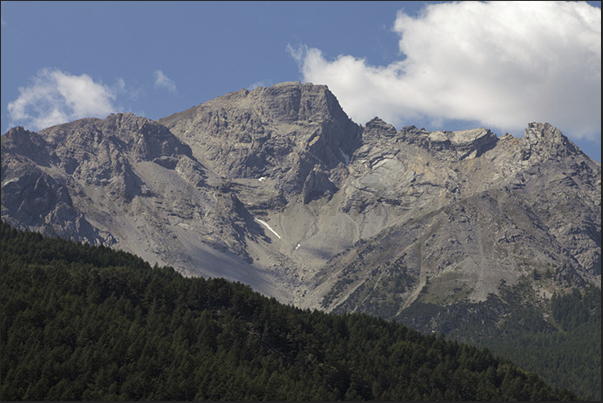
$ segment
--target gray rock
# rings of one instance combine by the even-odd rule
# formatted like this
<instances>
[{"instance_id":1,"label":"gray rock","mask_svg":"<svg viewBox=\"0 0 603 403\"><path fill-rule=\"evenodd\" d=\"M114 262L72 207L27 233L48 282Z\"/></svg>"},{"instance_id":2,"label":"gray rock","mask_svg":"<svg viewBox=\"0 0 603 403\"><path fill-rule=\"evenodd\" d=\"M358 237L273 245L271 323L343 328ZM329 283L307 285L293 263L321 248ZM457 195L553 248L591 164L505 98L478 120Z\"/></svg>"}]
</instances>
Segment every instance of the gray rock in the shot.
<instances>
[{"instance_id":1,"label":"gray rock","mask_svg":"<svg viewBox=\"0 0 603 403\"><path fill-rule=\"evenodd\" d=\"M342 110L333 94L324 86L295 83L283 83L267 88L259 87L253 91L243 90L220 97L188 110L159 120L177 136L190 145L196 158L218 174L233 179L258 179L262 177L272 178L277 184L277 189L282 190L289 196L302 194L306 179L316 166L322 169L334 169L338 164L346 162L344 155L351 155L360 143L361 128L352 122Z\"/></svg>"},{"instance_id":2,"label":"gray rock","mask_svg":"<svg viewBox=\"0 0 603 403\"><path fill-rule=\"evenodd\" d=\"M449 306L460 301L478 302L501 293L501 287L530 283L530 301L546 302L555 291L601 283L601 168L551 124L530 123L521 139L507 134L501 137L484 128L460 131L427 131L410 125L399 130L376 117L361 128L350 120L326 86L290 82L231 93L155 122L129 114L110 115L105 119L84 119L32 133L16 127L2 137L2 218L14 225L134 252L150 262L170 265L187 275L219 276L245 283L284 302L329 311L362 311L396 319L416 301ZM534 273L553 273L543 281L529 280Z\"/></svg>"}]
</instances>

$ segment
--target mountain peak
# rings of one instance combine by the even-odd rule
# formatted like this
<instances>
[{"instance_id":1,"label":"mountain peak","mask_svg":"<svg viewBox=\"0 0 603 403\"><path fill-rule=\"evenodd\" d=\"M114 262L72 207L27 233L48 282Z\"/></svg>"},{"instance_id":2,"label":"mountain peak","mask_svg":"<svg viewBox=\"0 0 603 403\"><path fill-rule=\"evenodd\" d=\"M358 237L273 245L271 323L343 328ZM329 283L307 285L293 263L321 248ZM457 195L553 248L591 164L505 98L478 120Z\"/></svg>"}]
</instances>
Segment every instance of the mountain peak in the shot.
<instances>
[{"instance_id":1,"label":"mountain peak","mask_svg":"<svg viewBox=\"0 0 603 403\"><path fill-rule=\"evenodd\" d=\"M54 160L54 154L50 149L47 142L37 133L25 129L21 126L10 129L7 133L2 136L2 145L3 157L5 150L28 158L40 165L47 166L50 162Z\"/></svg>"},{"instance_id":2,"label":"mountain peak","mask_svg":"<svg viewBox=\"0 0 603 403\"><path fill-rule=\"evenodd\" d=\"M148 160L163 157L175 156L180 154L191 155L190 147L183 143L170 132L165 126L147 118L137 116L131 113L122 114L122 113L109 115L101 124L101 131L111 136L115 136L126 143L132 150L136 154L141 158Z\"/></svg>"},{"instance_id":3,"label":"mountain peak","mask_svg":"<svg viewBox=\"0 0 603 403\"><path fill-rule=\"evenodd\" d=\"M564 157L581 151L557 128L549 123L531 122L524 131L524 135L522 143L522 160L527 160L536 155L540 158L545 159Z\"/></svg>"},{"instance_id":4,"label":"mountain peak","mask_svg":"<svg viewBox=\"0 0 603 403\"><path fill-rule=\"evenodd\" d=\"M2 145L6 144L7 146L14 147L30 146L34 144L39 145L39 143L43 141L37 133L27 130L22 126L18 126L8 130L2 137Z\"/></svg>"},{"instance_id":5,"label":"mountain peak","mask_svg":"<svg viewBox=\"0 0 603 403\"><path fill-rule=\"evenodd\" d=\"M326 85L315 85L311 83L289 82L284 82L264 89L260 92L251 92L253 98L264 102L270 114L275 118L284 119L294 122L307 120L312 121L318 121L331 118L342 119L347 119L347 116L339 104L336 98L331 92Z\"/></svg>"},{"instance_id":6,"label":"mountain peak","mask_svg":"<svg viewBox=\"0 0 603 403\"><path fill-rule=\"evenodd\" d=\"M302 192L307 177L316 165L330 169L346 161L344 155L351 155L360 142L361 128L349 119L334 96L325 85L303 84L296 82L284 82L267 88L259 87L250 92L245 90L219 97L185 111L159 120L177 136L190 145L196 158L221 175L237 178L250 178L269 177L277 180L279 188L298 193Z\"/></svg>"},{"instance_id":7,"label":"mountain peak","mask_svg":"<svg viewBox=\"0 0 603 403\"><path fill-rule=\"evenodd\" d=\"M140 159L151 160L155 158L185 154L190 155L190 148L179 140L164 126L150 119L129 113L109 114L104 120L96 118L86 118L44 129L38 132L49 144L65 146L69 153L77 152L93 152L100 147L104 149L108 147L115 148L131 153Z\"/></svg>"},{"instance_id":8,"label":"mountain peak","mask_svg":"<svg viewBox=\"0 0 603 403\"><path fill-rule=\"evenodd\" d=\"M366 123L363 133L363 138L370 138L376 136L392 137L396 136L396 130L394 126L387 123L378 117L374 117L372 120Z\"/></svg>"},{"instance_id":9,"label":"mountain peak","mask_svg":"<svg viewBox=\"0 0 603 403\"><path fill-rule=\"evenodd\" d=\"M541 139L546 139L555 141L560 139L564 137L560 130L554 126L547 122L543 123L537 122L530 122L528 126L524 131L525 138L529 140L534 143Z\"/></svg>"}]
</instances>

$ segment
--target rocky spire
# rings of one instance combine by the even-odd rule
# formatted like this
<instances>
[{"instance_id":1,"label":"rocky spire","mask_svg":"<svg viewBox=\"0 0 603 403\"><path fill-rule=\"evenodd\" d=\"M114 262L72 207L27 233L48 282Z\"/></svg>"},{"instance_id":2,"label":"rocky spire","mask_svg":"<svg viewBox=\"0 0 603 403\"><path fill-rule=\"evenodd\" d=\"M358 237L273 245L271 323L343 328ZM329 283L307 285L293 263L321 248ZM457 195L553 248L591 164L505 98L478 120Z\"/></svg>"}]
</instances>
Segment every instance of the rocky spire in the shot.
<instances>
[{"instance_id":1,"label":"rocky spire","mask_svg":"<svg viewBox=\"0 0 603 403\"><path fill-rule=\"evenodd\" d=\"M521 156L522 160L527 160L536 157L540 160L563 157L578 152L578 149L560 130L549 123L544 123L531 122L524 131L524 136L522 140L522 152Z\"/></svg>"}]
</instances>

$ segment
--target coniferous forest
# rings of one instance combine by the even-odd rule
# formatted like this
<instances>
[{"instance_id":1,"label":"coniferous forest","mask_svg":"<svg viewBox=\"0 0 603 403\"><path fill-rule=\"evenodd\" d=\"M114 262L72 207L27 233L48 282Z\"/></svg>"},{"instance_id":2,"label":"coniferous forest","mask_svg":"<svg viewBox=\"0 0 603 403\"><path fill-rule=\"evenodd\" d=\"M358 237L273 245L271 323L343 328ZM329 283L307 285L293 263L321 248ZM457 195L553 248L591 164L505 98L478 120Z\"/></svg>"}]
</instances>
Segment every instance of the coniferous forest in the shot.
<instances>
[{"instance_id":1,"label":"coniferous forest","mask_svg":"<svg viewBox=\"0 0 603 403\"><path fill-rule=\"evenodd\" d=\"M523 368L537 373L548 382L561 387L569 387L578 394L589 394L597 401L601 401L601 290L593 285L580 292L576 289L566 295L554 295L552 299L552 316L560 328L557 332L531 331L527 332L511 331L504 337L492 337L481 340L478 345L489 347L492 352L508 358Z\"/></svg>"},{"instance_id":2,"label":"coniferous forest","mask_svg":"<svg viewBox=\"0 0 603 403\"><path fill-rule=\"evenodd\" d=\"M573 289L568 293L555 293L546 312L549 316L546 321L541 308L522 303L521 294L530 289L521 281L513 286L504 286L500 296L490 295L486 301L477 303L461 303L451 306L415 303L402 312L405 318L401 322L413 327L413 320L418 322L417 330L426 329L425 323L438 316L436 331L443 331L448 339L452 339L482 348L487 348L493 353L511 360L522 368L537 374L549 384L570 389L580 395L590 395L597 401L601 401L601 288L590 285L581 290ZM508 315L502 323L499 318L501 311L506 311ZM453 314L444 316L448 308ZM508 305L503 304L503 298Z\"/></svg>"},{"instance_id":3,"label":"coniferous forest","mask_svg":"<svg viewBox=\"0 0 603 403\"><path fill-rule=\"evenodd\" d=\"M3 221L1 229L1 400L404 400L579 400L572 391L549 387L542 379L485 350L448 340L440 335L424 335L401 324L362 314L329 314L287 306L253 291L248 286L219 279L185 278L169 267L154 267L131 254L15 230Z\"/></svg>"}]
</instances>

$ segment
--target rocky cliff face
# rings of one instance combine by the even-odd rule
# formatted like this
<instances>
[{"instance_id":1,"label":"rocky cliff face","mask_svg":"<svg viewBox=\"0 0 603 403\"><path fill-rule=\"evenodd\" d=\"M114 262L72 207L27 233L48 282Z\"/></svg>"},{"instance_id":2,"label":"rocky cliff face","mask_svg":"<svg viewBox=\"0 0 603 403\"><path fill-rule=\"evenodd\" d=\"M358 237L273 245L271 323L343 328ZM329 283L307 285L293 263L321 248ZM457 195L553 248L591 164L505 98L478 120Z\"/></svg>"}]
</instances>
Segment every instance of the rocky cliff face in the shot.
<instances>
[{"instance_id":1,"label":"rocky cliff face","mask_svg":"<svg viewBox=\"0 0 603 403\"><path fill-rule=\"evenodd\" d=\"M2 218L16 226L131 251L152 262L171 265L188 275L220 276L248 283L258 290L288 303L331 311L363 311L397 319L418 302L449 306L462 302L479 302L500 294L502 288L528 281L532 300L545 301L557 290L601 282L601 168L549 123L530 123L521 139L507 134L499 137L487 129L430 132L411 126L399 130L376 117L363 127L351 122L326 86L284 82L272 87L232 93L155 122L129 114L110 115L105 119L84 119L33 133L16 127L2 137Z\"/></svg>"},{"instance_id":2,"label":"rocky cliff face","mask_svg":"<svg viewBox=\"0 0 603 403\"><path fill-rule=\"evenodd\" d=\"M190 145L195 156L218 174L230 180L264 178L275 186L275 190L287 200L299 195L307 201L314 191L315 198L334 188L325 172L335 168L360 145L361 128L350 120L340 107L334 95L324 86L295 83L282 83L269 88L260 87L251 92L244 90L218 98L183 112L158 120L177 136Z\"/></svg>"}]
</instances>

